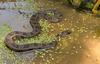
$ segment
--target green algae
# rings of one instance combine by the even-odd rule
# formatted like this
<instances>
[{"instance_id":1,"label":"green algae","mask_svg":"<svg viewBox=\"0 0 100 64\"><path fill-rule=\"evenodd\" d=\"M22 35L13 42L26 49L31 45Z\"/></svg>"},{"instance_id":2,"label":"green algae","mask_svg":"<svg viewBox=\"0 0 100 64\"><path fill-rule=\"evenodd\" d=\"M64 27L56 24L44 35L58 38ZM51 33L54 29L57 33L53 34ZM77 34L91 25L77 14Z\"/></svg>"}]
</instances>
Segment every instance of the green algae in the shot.
<instances>
[{"instance_id":1,"label":"green algae","mask_svg":"<svg viewBox=\"0 0 100 64\"><path fill-rule=\"evenodd\" d=\"M5 24L1 27L0 28L0 64L8 63L9 64L13 64L11 63L16 64L25 64L26 62L24 58L23 59L21 58L17 55L16 54L15 52L10 50L5 46L4 41L5 38L7 34L11 32L13 30L6 24ZM18 45L19 44L21 44L26 43L24 44L29 43L35 43L33 42L40 43L45 43L43 42L47 43L52 42L50 41L54 40L55 36L54 38L54 35L48 35L49 30L49 26L50 27L48 22L45 20L46 21L42 20L41 19L40 24L42 28L41 34L38 35L38 36L30 38L20 39L22 40L17 40ZM36 52L37 54L41 52ZM34 55L34 52L33 53Z\"/></svg>"},{"instance_id":2,"label":"green algae","mask_svg":"<svg viewBox=\"0 0 100 64\"><path fill-rule=\"evenodd\" d=\"M7 34L8 33L12 31L8 25L6 24L5 24L1 27L0 28L0 43L1 43L5 40L4 39ZM2 43L0 46L1 48L3 46Z\"/></svg>"},{"instance_id":3,"label":"green algae","mask_svg":"<svg viewBox=\"0 0 100 64\"><path fill-rule=\"evenodd\" d=\"M4 25L0 27L0 64L22 64L24 60L22 59L18 59L18 56L14 56L16 55L15 52L12 51L5 46L4 41L5 37L8 33L12 31L12 29L6 24L4 24Z\"/></svg>"},{"instance_id":4,"label":"green algae","mask_svg":"<svg viewBox=\"0 0 100 64\"><path fill-rule=\"evenodd\" d=\"M9 33L11 30L7 24L5 24L1 27L0 28L0 64L4 64L5 63L10 59L14 59L14 56L11 50L7 49L7 48L4 43L4 39L8 32Z\"/></svg>"}]
</instances>

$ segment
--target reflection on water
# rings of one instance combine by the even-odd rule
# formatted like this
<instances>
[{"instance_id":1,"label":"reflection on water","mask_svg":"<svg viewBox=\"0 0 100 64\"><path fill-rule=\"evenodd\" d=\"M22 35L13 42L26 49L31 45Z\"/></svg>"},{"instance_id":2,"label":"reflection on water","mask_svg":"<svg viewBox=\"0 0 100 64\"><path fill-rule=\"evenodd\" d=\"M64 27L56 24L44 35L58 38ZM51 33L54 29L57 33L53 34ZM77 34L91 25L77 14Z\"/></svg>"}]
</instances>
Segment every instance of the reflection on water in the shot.
<instances>
[{"instance_id":1,"label":"reflection on water","mask_svg":"<svg viewBox=\"0 0 100 64\"><path fill-rule=\"evenodd\" d=\"M31 31L32 29L30 26L29 21L28 23L29 19L30 18L23 17L23 15L19 14L18 11L10 10L0 10L0 25L1 27L4 23L8 23L11 28L15 31Z\"/></svg>"},{"instance_id":2,"label":"reflection on water","mask_svg":"<svg viewBox=\"0 0 100 64\"><path fill-rule=\"evenodd\" d=\"M35 1L39 4L39 8L42 9L55 8L63 13L64 17L64 20L59 23L50 23L50 31L49 35L54 34L56 34L62 31L67 29L72 31L73 32L69 35L65 37L59 39L59 41L57 47L51 50L44 51L39 53L39 54L33 61L29 62L27 61L28 64L35 64L33 63L38 64L88 64L86 63L95 64L100 64L100 52L98 52L100 48L99 45L100 45L99 36L100 36L99 34L97 38L96 35L97 37L95 30L95 28L99 26L100 24L99 19L100 21L100 18L95 17L88 13L89 14L81 12L82 13L80 13L69 7L65 6L58 2L54 2L49 0L37 0Z\"/></svg>"}]
</instances>

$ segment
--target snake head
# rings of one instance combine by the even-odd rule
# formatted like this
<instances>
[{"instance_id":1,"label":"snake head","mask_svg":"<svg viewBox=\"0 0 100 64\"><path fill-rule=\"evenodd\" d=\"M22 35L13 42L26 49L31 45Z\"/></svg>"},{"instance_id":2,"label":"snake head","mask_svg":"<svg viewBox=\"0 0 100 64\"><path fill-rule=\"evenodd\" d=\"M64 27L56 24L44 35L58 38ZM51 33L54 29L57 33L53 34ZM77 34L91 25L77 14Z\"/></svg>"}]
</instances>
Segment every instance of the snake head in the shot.
<instances>
[{"instance_id":1,"label":"snake head","mask_svg":"<svg viewBox=\"0 0 100 64\"><path fill-rule=\"evenodd\" d=\"M63 31L56 36L65 37L68 35L72 33L72 31L68 30L64 30L66 31Z\"/></svg>"}]
</instances>

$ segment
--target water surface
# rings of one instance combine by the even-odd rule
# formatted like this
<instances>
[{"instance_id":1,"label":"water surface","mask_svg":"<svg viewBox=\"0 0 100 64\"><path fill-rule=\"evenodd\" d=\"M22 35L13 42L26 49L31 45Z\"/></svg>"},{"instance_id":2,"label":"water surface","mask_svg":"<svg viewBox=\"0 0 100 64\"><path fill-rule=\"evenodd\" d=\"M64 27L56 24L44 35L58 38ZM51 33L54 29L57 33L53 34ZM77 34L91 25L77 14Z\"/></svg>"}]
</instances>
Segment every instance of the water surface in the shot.
<instances>
[{"instance_id":1,"label":"water surface","mask_svg":"<svg viewBox=\"0 0 100 64\"><path fill-rule=\"evenodd\" d=\"M24 62L24 59L22 63L27 64L27 63L30 64L89 64L87 63L94 64L100 64L100 51L99 53L100 45L99 47L100 43L99 39L100 34L98 32L100 31L99 26L100 28L100 21L99 23L100 18L96 17L89 13L83 12L78 12L74 9L64 5L61 4L63 3L57 2L56 2L48 0L37 0L34 2L37 2L39 6L40 10L52 8L54 8L61 12L62 12L63 16L64 14L64 20L59 23L50 23L51 28L50 26L49 31L50 29L49 35L56 34L62 31L67 30L71 30L72 32L71 34L65 37L61 38L60 39L56 48L49 50L44 51L38 54L38 55L35 59L27 59L31 61L28 61ZM25 31L29 30L27 29L22 28L22 29L21 28L22 26L28 24L25 22L27 20L23 21L24 18L22 16L18 17L16 21L15 18L16 20L16 14L19 14L17 13L15 14L15 11L12 17L13 18L9 18L7 17L10 15L5 14L5 15L7 18L8 25L9 24L15 31L16 27L18 31L20 29L21 30L27 30ZM11 20L12 21L12 19L15 21L12 22L10 22ZM8 21L9 19L10 21L9 22ZM18 28L19 25L20 28ZM19 21L18 18L20 19ZM4 21L6 21L5 19ZM28 57L30 58L30 56ZM11 13L12 15L12 12ZM24 24L25 23L27 24ZM99 29L96 29L97 28Z\"/></svg>"}]
</instances>

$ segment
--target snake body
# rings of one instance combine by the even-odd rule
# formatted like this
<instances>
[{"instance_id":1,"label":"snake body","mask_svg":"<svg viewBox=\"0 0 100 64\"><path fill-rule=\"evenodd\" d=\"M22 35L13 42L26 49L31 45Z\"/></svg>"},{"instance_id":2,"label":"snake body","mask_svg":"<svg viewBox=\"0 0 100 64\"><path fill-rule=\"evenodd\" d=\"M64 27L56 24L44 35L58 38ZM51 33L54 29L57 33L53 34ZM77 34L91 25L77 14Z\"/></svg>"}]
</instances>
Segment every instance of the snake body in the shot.
<instances>
[{"instance_id":1,"label":"snake body","mask_svg":"<svg viewBox=\"0 0 100 64\"><path fill-rule=\"evenodd\" d=\"M22 45L16 44L15 40L18 38L27 38L36 36L41 33L41 27L39 23L40 19L45 19L51 22L55 22L54 23L61 21L62 17L62 14L56 10L52 9L48 10L46 10L37 12L36 14L32 15L29 22L30 22L30 26L31 25L33 30L31 31L33 32L26 32L14 31L10 33L6 36L4 41L7 47L12 50L15 51L19 52L31 50L42 49L46 49L51 48L56 46L57 42L58 41L53 41L49 43L38 43L24 44Z\"/></svg>"}]
</instances>

